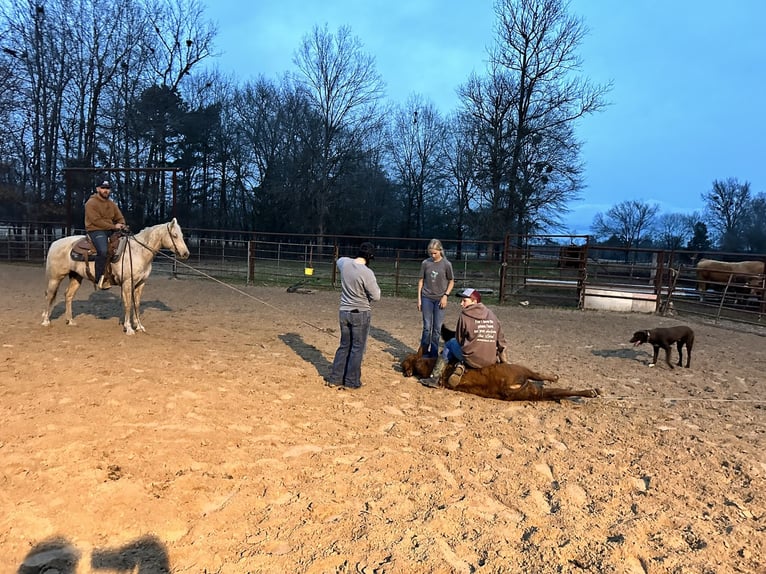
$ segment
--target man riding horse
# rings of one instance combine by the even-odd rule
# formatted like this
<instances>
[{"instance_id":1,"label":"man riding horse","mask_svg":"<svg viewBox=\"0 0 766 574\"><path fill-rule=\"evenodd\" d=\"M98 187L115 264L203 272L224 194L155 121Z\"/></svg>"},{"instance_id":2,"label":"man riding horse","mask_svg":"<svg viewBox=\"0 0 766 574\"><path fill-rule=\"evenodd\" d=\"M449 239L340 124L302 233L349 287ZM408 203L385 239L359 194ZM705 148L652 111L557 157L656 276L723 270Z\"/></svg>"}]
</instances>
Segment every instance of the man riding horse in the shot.
<instances>
[{"instance_id":1,"label":"man riding horse","mask_svg":"<svg viewBox=\"0 0 766 574\"><path fill-rule=\"evenodd\" d=\"M110 278L105 275L109 239L113 232L125 228L125 219L118 206L110 199L111 185L109 181L104 181L96 187L96 192L87 201L85 205L85 229L97 252L95 259L95 282L97 289L109 289L111 285Z\"/></svg>"}]
</instances>

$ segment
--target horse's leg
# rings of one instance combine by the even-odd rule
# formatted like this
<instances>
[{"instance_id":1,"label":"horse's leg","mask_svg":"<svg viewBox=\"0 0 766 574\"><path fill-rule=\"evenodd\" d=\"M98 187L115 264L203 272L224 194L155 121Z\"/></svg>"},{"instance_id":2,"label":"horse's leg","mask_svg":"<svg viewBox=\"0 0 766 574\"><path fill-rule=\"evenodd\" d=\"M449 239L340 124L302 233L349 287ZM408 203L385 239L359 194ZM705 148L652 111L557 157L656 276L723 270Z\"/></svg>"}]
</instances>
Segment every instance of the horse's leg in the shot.
<instances>
[{"instance_id":1,"label":"horse's leg","mask_svg":"<svg viewBox=\"0 0 766 574\"><path fill-rule=\"evenodd\" d=\"M50 326L50 315L53 303L57 295L58 289L63 277L52 277L48 279L47 287L45 292L46 300L46 307L42 316L42 326Z\"/></svg>"},{"instance_id":2,"label":"horse's leg","mask_svg":"<svg viewBox=\"0 0 766 574\"><path fill-rule=\"evenodd\" d=\"M555 388L547 388L541 385L538 385L528 381L520 391L525 395L524 400L558 400L562 398L575 397L580 397L593 398L600 395L600 389L593 389L575 390Z\"/></svg>"},{"instance_id":3,"label":"horse's leg","mask_svg":"<svg viewBox=\"0 0 766 574\"><path fill-rule=\"evenodd\" d=\"M137 331L145 332L145 329L140 319L140 305L143 289L146 283L142 282L134 289L134 293L133 298L134 300L132 308L134 319L135 327Z\"/></svg>"},{"instance_id":4,"label":"horse's leg","mask_svg":"<svg viewBox=\"0 0 766 574\"><path fill-rule=\"evenodd\" d=\"M530 370L526 374L526 378L529 379L540 381L557 382L560 377L556 374L551 374L541 373Z\"/></svg>"},{"instance_id":5,"label":"horse's leg","mask_svg":"<svg viewBox=\"0 0 766 574\"><path fill-rule=\"evenodd\" d=\"M574 397L579 397L594 398L600 396L600 390L596 388L581 390L555 389L551 389L541 388L542 394L539 400L557 400L561 398Z\"/></svg>"},{"instance_id":6,"label":"horse's leg","mask_svg":"<svg viewBox=\"0 0 766 574\"><path fill-rule=\"evenodd\" d=\"M82 277L74 273L70 273L70 278L69 283L65 292L65 317L67 325L76 325L72 312L72 302L75 294L80 287L82 282Z\"/></svg>"},{"instance_id":7,"label":"horse's leg","mask_svg":"<svg viewBox=\"0 0 766 574\"><path fill-rule=\"evenodd\" d=\"M125 278L121 285L121 289L124 311L123 327L127 335L132 335L136 333L131 322L131 313L133 302L133 285L131 279Z\"/></svg>"}]
</instances>

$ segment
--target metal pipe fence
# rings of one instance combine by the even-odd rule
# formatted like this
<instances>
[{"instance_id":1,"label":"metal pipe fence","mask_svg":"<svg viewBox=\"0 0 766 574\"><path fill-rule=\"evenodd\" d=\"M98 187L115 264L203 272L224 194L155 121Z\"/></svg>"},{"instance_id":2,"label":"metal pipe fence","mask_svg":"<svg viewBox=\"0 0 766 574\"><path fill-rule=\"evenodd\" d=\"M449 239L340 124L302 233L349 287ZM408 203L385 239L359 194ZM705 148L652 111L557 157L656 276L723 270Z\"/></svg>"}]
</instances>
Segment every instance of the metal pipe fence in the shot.
<instances>
[{"instance_id":1,"label":"metal pipe fence","mask_svg":"<svg viewBox=\"0 0 766 574\"><path fill-rule=\"evenodd\" d=\"M699 293L694 262L701 257L732 260L741 259L766 260L764 255L711 252L701 254L681 250L631 249L593 245L587 236L541 236L505 237L502 241L443 241L447 258L452 262L457 288L471 287L481 291L489 303L585 308L596 292L600 298L622 301L628 311L637 300L652 312L694 314L712 320L763 325L766 306L764 276L752 278L747 287L734 282L709 282L707 292ZM336 289L338 281L335 260L340 256L354 256L360 242L370 240L376 245L376 256L371 264L383 292L387 296L415 297L428 239L297 235L198 229L185 229L185 238L192 255L186 262L177 261L169 253L156 256L154 266L156 272L188 277L211 276L222 281L247 285L281 285L287 288ZM50 243L66 235L62 225L0 223L0 261L43 263Z\"/></svg>"}]
</instances>

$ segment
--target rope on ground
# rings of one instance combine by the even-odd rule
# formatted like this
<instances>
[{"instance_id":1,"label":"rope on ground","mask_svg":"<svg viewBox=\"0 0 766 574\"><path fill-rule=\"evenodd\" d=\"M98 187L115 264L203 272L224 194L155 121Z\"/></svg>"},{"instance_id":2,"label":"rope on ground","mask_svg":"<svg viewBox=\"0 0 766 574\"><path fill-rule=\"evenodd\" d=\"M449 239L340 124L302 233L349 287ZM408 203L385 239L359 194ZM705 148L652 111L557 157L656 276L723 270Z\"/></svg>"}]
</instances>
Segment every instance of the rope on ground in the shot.
<instances>
[{"instance_id":1,"label":"rope on ground","mask_svg":"<svg viewBox=\"0 0 766 574\"><path fill-rule=\"evenodd\" d=\"M177 263L195 272L204 277L220 284L244 296L254 300L275 310L281 313L286 313L285 310L240 289L232 285L218 279L194 267L167 254L161 253L161 254L169 259L175 259ZM331 331L326 328L320 327L302 318L298 318L299 321L319 331L329 335L332 335Z\"/></svg>"},{"instance_id":2,"label":"rope on ground","mask_svg":"<svg viewBox=\"0 0 766 574\"><path fill-rule=\"evenodd\" d=\"M732 402L755 403L766 403L766 399L735 399L692 397L633 397L627 396L601 395L597 398L604 400L644 401L683 402L681 401L692 402Z\"/></svg>"}]
</instances>

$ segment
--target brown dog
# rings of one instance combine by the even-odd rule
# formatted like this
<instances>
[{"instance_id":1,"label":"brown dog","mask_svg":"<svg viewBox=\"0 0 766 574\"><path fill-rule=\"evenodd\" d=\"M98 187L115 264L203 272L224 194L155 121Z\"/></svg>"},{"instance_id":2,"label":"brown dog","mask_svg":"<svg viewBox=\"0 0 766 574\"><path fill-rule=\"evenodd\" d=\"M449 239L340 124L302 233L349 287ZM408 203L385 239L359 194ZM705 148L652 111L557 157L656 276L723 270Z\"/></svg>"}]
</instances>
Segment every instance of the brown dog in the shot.
<instances>
[{"instance_id":1,"label":"brown dog","mask_svg":"<svg viewBox=\"0 0 766 574\"><path fill-rule=\"evenodd\" d=\"M678 366L682 366L683 347L685 344L687 351L687 358L685 367L689 369L690 363L691 353L694 341L694 332L689 326L676 326L667 328L659 328L648 330L636 331L630 340L636 346L647 342L653 346L653 359L649 366L655 366L658 358L659 349L663 348L665 352L666 363L672 370L674 367L670 360L671 346L675 343L677 347L679 354Z\"/></svg>"}]
</instances>

